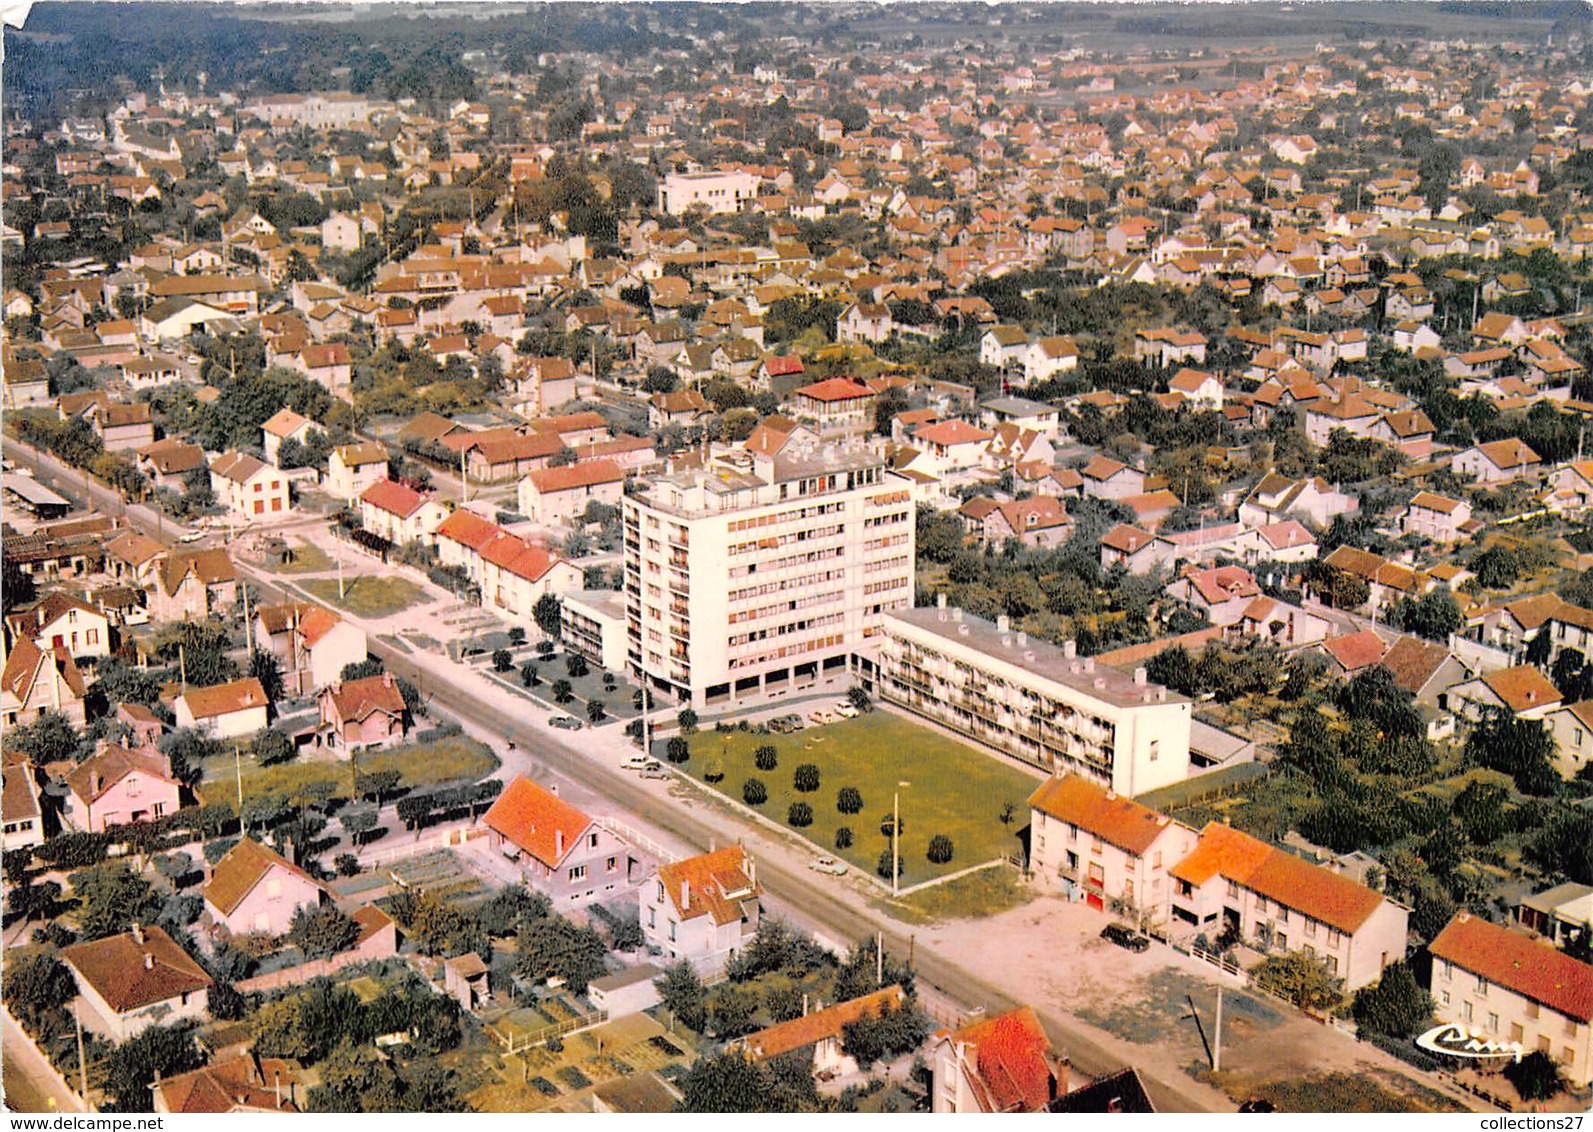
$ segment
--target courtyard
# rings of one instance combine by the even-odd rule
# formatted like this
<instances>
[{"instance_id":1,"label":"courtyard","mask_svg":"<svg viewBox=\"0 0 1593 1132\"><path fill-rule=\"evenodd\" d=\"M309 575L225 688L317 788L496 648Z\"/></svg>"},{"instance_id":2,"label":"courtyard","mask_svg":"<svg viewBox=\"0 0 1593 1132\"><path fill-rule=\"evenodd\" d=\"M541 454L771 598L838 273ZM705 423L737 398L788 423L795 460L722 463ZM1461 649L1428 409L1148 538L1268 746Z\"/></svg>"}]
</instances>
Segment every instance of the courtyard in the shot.
<instances>
[{"instance_id":1,"label":"courtyard","mask_svg":"<svg viewBox=\"0 0 1593 1132\"><path fill-rule=\"evenodd\" d=\"M768 799L752 808L813 842L819 851L843 857L851 866L873 875L882 854L892 849L888 828L895 794L901 798L901 885L905 888L1001 857L1023 854L1021 834L1028 824L1027 799L1039 781L1022 769L892 713L876 710L857 717L782 735L739 730L699 732L687 738L690 756L680 769L733 800L743 803L747 779L763 782ZM930 862L929 843L937 834L951 838L954 853L949 861ZM796 789L795 769L807 763L818 768L819 784L814 791ZM853 786L861 796L861 809L849 815L838 810L838 792ZM788 822L792 803L807 803L812 809L812 824L799 828ZM775 747L777 763L773 771L757 769L754 752L765 745ZM851 845L837 848L837 830L851 830ZM655 756L666 759L667 740L654 742Z\"/></svg>"}]
</instances>

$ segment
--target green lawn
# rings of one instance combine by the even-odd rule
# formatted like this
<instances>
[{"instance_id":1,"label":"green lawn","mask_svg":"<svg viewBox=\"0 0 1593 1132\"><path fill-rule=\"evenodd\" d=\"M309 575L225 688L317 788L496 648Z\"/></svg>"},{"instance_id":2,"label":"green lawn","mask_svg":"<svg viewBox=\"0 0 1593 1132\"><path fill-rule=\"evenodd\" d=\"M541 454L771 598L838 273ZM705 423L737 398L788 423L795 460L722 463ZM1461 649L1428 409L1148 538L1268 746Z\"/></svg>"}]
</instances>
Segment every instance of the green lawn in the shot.
<instances>
[{"instance_id":1,"label":"green lawn","mask_svg":"<svg viewBox=\"0 0 1593 1132\"><path fill-rule=\"evenodd\" d=\"M878 710L857 718L784 735L702 731L689 738L691 755L684 769L700 781L710 761L722 762L726 777L712 786L739 802L744 781L755 776L766 784L768 800L756 808L762 814L786 825L790 803L803 800L813 807L813 824L797 831L826 852L834 852L836 830L844 825L853 831L853 847L839 852L854 866L873 873L881 852L890 848L891 840L879 827L892 816L892 794L900 792L902 817L901 860L903 887L1021 850L1017 834L1027 825L1026 799L1038 785L1037 780L997 756L986 754L890 713ZM949 864L931 864L926 857L929 839L941 833L953 839L954 855ZM811 793L799 793L793 786L794 769L805 762L819 767L820 787ZM842 786L855 786L862 794L863 810L850 816L837 811L837 793ZM770 743L778 750L778 766L768 773L755 769L753 749ZM1000 821L1003 803L1010 801L1018 807L1010 825ZM658 756L664 758L664 743L658 743Z\"/></svg>"},{"instance_id":2,"label":"green lawn","mask_svg":"<svg viewBox=\"0 0 1593 1132\"><path fill-rule=\"evenodd\" d=\"M399 770L402 784L419 789L450 781L469 781L484 778L498 768L498 759L485 744L465 736L453 736L442 740L359 755L358 770L366 774L388 769ZM243 790L246 798L269 794L295 795L317 782L333 782L334 796L348 797L353 789L348 762L295 761L264 768L254 764L251 756L246 756L241 763ZM235 803L234 766L230 754L207 768L207 798Z\"/></svg>"},{"instance_id":3,"label":"green lawn","mask_svg":"<svg viewBox=\"0 0 1593 1132\"><path fill-rule=\"evenodd\" d=\"M273 563L272 567L275 572L281 574L295 574L318 573L332 569L335 565L330 558L319 546L302 539L288 540L287 545L293 555L293 560L288 563Z\"/></svg>"},{"instance_id":4,"label":"green lawn","mask_svg":"<svg viewBox=\"0 0 1593 1132\"><path fill-rule=\"evenodd\" d=\"M388 617L428 599L421 587L405 578L396 576L361 575L347 578L344 583L344 597L339 600L339 582L335 579L311 579L302 583L303 588L316 597L335 607L362 617Z\"/></svg>"}]
</instances>

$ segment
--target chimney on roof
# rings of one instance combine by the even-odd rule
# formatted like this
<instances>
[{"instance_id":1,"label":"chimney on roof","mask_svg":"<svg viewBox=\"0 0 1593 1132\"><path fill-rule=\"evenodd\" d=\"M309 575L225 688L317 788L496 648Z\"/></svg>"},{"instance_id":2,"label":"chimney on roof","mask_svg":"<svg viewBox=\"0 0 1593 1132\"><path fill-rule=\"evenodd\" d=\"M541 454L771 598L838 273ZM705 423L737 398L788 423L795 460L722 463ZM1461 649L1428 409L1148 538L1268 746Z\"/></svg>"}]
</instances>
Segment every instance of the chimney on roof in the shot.
<instances>
[{"instance_id":1,"label":"chimney on roof","mask_svg":"<svg viewBox=\"0 0 1593 1132\"><path fill-rule=\"evenodd\" d=\"M1142 665L1134 669L1133 676L1134 685L1143 687L1147 685L1148 679L1148 669Z\"/></svg>"},{"instance_id":2,"label":"chimney on roof","mask_svg":"<svg viewBox=\"0 0 1593 1132\"><path fill-rule=\"evenodd\" d=\"M130 931L135 943L141 946L145 943L143 932L141 926L135 921L131 926Z\"/></svg>"},{"instance_id":3,"label":"chimney on roof","mask_svg":"<svg viewBox=\"0 0 1593 1132\"><path fill-rule=\"evenodd\" d=\"M1095 670L1095 661L1093 657L1084 658L1083 666L1086 673L1093 673Z\"/></svg>"},{"instance_id":4,"label":"chimney on roof","mask_svg":"<svg viewBox=\"0 0 1593 1132\"><path fill-rule=\"evenodd\" d=\"M1069 639L1063 642L1063 649L1064 657L1068 659L1073 659L1076 655L1076 640Z\"/></svg>"},{"instance_id":5,"label":"chimney on roof","mask_svg":"<svg viewBox=\"0 0 1593 1132\"><path fill-rule=\"evenodd\" d=\"M383 672L382 677L383 685L386 687L392 687L393 683L393 678L390 672Z\"/></svg>"},{"instance_id":6,"label":"chimney on roof","mask_svg":"<svg viewBox=\"0 0 1593 1132\"><path fill-rule=\"evenodd\" d=\"M1017 641L1020 648L1027 648L1028 644L1028 636L1026 632L1021 631L1017 633Z\"/></svg>"},{"instance_id":7,"label":"chimney on roof","mask_svg":"<svg viewBox=\"0 0 1593 1132\"><path fill-rule=\"evenodd\" d=\"M562 828L555 831L555 849L557 857L562 858L564 854L564 836Z\"/></svg>"},{"instance_id":8,"label":"chimney on roof","mask_svg":"<svg viewBox=\"0 0 1593 1132\"><path fill-rule=\"evenodd\" d=\"M681 883L680 894L680 905L683 912L690 908L690 881L684 878Z\"/></svg>"},{"instance_id":9,"label":"chimney on roof","mask_svg":"<svg viewBox=\"0 0 1593 1132\"><path fill-rule=\"evenodd\" d=\"M999 632L1005 634L1010 632L1010 617L1005 613L998 615L997 622L997 628Z\"/></svg>"},{"instance_id":10,"label":"chimney on roof","mask_svg":"<svg viewBox=\"0 0 1593 1132\"><path fill-rule=\"evenodd\" d=\"M940 610L945 610L947 607L947 595L943 592L939 592L936 597L937 607Z\"/></svg>"},{"instance_id":11,"label":"chimney on roof","mask_svg":"<svg viewBox=\"0 0 1593 1132\"><path fill-rule=\"evenodd\" d=\"M963 612L961 607L953 607L951 611L952 619L955 622L961 622L963 618Z\"/></svg>"},{"instance_id":12,"label":"chimney on roof","mask_svg":"<svg viewBox=\"0 0 1593 1132\"><path fill-rule=\"evenodd\" d=\"M143 964L146 971L152 970L154 965L154 959L152 953L146 951L143 954Z\"/></svg>"}]
</instances>

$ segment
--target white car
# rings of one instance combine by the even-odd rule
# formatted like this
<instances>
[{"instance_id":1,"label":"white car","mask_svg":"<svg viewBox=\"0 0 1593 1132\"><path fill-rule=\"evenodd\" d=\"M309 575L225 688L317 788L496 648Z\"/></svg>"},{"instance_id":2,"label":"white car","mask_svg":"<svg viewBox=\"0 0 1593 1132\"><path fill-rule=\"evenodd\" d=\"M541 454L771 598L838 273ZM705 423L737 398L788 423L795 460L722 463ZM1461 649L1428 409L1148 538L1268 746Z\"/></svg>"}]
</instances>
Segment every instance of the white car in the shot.
<instances>
[{"instance_id":1,"label":"white car","mask_svg":"<svg viewBox=\"0 0 1593 1132\"><path fill-rule=\"evenodd\" d=\"M824 708L819 708L809 713L808 719L816 724L822 725L834 722L836 716L830 709Z\"/></svg>"},{"instance_id":2,"label":"white car","mask_svg":"<svg viewBox=\"0 0 1593 1132\"><path fill-rule=\"evenodd\" d=\"M202 531L192 531L179 536L178 542L184 544L192 544L206 537L206 532Z\"/></svg>"},{"instance_id":3,"label":"white car","mask_svg":"<svg viewBox=\"0 0 1593 1132\"><path fill-rule=\"evenodd\" d=\"M854 718L860 714L857 708L848 701L841 701L834 705L833 711L839 716L843 718Z\"/></svg>"},{"instance_id":4,"label":"white car","mask_svg":"<svg viewBox=\"0 0 1593 1132\"><path fill-rule=\"evenodd\" d=\"M657 760L640 753L627 756L620 764L622 770L644 771L657 764Z\"/></svg>"},{"instance_id":5,"label":"white car","mask_svg":"<svg viewBox=\"0 0 1593 1132\"><path fill-rule=\"evenodd\" d=\"M808 866L811 870L837 876L845 875L849 867L843 862L832 856L825 855L811 859Z\"/></svg>"}]
</instances>

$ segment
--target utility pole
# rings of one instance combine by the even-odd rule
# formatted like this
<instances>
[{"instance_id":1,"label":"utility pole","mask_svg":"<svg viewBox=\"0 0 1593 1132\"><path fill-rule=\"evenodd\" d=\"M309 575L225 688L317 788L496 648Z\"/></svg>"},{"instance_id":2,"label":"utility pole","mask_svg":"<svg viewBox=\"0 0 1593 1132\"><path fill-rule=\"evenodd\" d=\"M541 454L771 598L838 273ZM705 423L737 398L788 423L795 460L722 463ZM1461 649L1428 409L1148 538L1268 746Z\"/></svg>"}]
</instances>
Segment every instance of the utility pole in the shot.
<instances>
[{"instance_id":1,"label":"utility pole","mask_svg":"<svg viewBox=\"0 0 1593 1132\"><path fill-rule=\"evenodd\" d=\"M238 745L235 741L235 773L239 815L241 823L243 815L243 794L241 780L241 753Z\"/></svg>"},{"instance_id":2,"label":"utility pole","mask_svg":"<svg viewBox=\"0 0 1593 1132\"><path fill-rule=\"evenodd\" d=\"M186 673L185 644L179 641L180 686L185 693L186 691Z\"/></svg>"},{"instance_id":3,"label":"utility pole","mask_svg":"<svg viewBox=\"0 0 1593 1132\"><path fill-rule=\"evenodd\" d=\"M1223 1009L1223 987L1219 984L1216 997L1216 1013L1215 1017L1212 1066L1213 1073L1220 1072L1221 1064L1222 1021Z\"/></svg>"},{"instance_id":4,"label":"utility pole","mask_svg":"<svg viewBox=\"0 0 1593 1132\"><path fill-rule=\"evenodd\" d=\"M893 858L892 881L892 890L893 896L897 894L899 890L900 859L899 852L899 828L900 824L899 809L899 790L893 794L892 850Z\"/></svg>"},{"instance_id":5,"label":"utility pole","mask_svg":"<svg viewBox=\"0 0 1593 1132\"><path fill-rule=\"evenodd\" d=\"M79 1073L80 1096L84 1105L90 1111L94 1111L94 1107L89 1100L82 1026L79 1011L74 1001L72 1013L74 1022Z\"/></svg>"}]
</instances>

